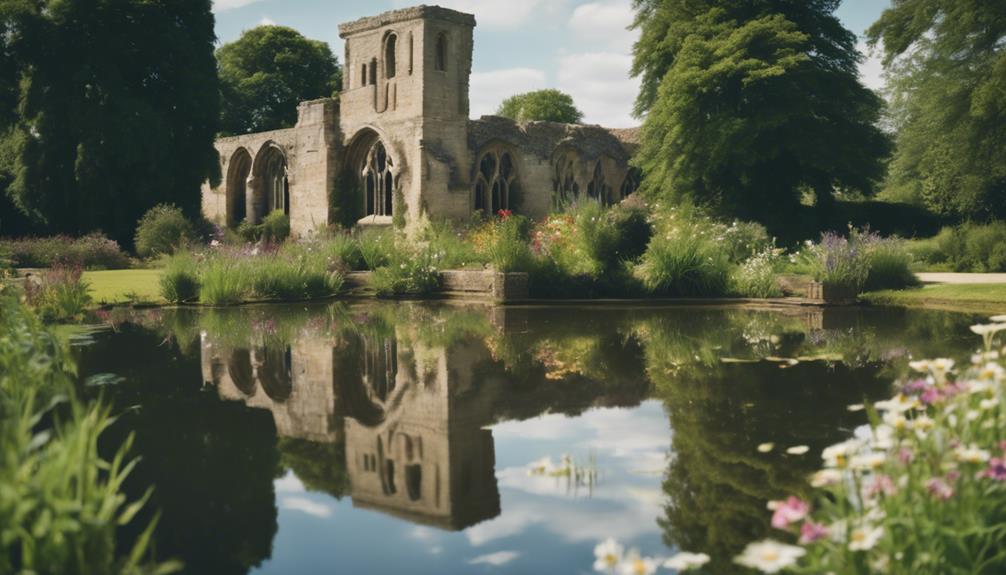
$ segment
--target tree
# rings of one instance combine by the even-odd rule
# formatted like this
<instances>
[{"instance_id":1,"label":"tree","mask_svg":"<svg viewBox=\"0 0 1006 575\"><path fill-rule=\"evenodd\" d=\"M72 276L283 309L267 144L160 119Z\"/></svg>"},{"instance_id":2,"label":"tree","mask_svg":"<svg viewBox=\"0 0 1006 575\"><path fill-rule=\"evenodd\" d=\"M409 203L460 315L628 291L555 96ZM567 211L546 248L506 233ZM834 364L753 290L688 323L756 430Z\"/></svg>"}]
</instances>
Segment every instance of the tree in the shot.
<instances>
[{"instance_id":1,"label":"tree","mask_svg":"<svg viewBox=\"0 0 1006 575\"><path fill-rule=\"evenodd\" d=\"M200 213L200 184L220 172L213 143L219 110L215 63L213 59L214 23L210 0L5 0L0 3L0 74L4 75L0 92L0 131L6 151L7 194L20 211L33 217L43 231L79 234L100 230L129 245L137 220L151 207L160 203L177 203L192 218Z\"/></svg>"},{"instance_id":2,"label":"tree","mask_svg":"<svg viewBox=\"0 0 1006 575\"><path fill-rule=\"evenodd\" d=\"M555 89L546 89L513 96L503 101L498 110L496 115L508 118L518 122L545 121L574 124L581 122L583 115L581 111L577 109L571 96Z\"/></svg>"},{"instance_id":3,"label":"tree","mask_svg":"<svg viewBox=\"0 0 1006 575\"><path fill-rule=\"evenodd\" d=\"M217 51L222 97L221 129L224 134L244 134L293 127L297 120L297 106L304 101L336 96L341 89L342 72L337 59L325 42L307 39L294 29L278 26L260 26L243 33L239 40L225 45Z\"/></svg>"},{"instance_id":4,"label":"tree","mask_svg":"<svg viewBox=\"0 0 1006 575\"><path fill-rule=\"evenodd\" d=\"M854 190L868 196L874 192L874 182L883 175L884 161L890 150L889 138L878 128L883 100L859 81L856 38L833 16L840 0L748 1L636 0L637 26L642 36L635 48L634 72L643 79L636 111L645 115L641 149L636 161L645 174L642 190L651 195L706 205L729 215L760 220L776 230L790 222L805 190L812 190L822 211L830 205L836 190Z\"/></svg>"},{"instance_id":5,"label":"tree","mask_svg":"<svg viewBox=\"0 0 1006 575\"><path fill-rule=\"evenodd\" d=\"M895 0L868 32L871 44L883 45L891 95L894 124L897 130L897 146L888 182L890 189L898 195L922 198L930 208L942 214L981 219L1006 217L1006 3L1002 0Z\"/></svg>"}]
</instances>

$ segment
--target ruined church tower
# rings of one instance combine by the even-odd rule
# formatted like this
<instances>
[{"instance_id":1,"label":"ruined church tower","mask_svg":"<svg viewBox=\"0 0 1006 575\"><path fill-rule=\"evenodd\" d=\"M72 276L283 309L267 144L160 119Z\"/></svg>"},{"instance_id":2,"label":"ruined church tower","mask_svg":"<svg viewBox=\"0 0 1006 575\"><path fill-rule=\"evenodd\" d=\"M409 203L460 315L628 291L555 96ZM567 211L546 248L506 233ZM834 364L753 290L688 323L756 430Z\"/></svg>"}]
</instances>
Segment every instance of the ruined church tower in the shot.
<instances>
[{"instance_id":1,"label":"ruined church tower","mask_svg":"<svg viewBox=\"0 0 1006 575\"><path fill-rule=\"evenodd\" d=\"M472 65L474 16L438 7L421 6L387 13L341 25L340 36L346 40L344 87L340 104L340 129L346 142L345 165L362 176L366 200L364 222L388 223L396 210L407 210L407 219L413 221L422 211L434 217L465 217L470 211L469 176L462 167L472 164L467 140L469 108L469 82Z\"/></svg>"}]
</instances>

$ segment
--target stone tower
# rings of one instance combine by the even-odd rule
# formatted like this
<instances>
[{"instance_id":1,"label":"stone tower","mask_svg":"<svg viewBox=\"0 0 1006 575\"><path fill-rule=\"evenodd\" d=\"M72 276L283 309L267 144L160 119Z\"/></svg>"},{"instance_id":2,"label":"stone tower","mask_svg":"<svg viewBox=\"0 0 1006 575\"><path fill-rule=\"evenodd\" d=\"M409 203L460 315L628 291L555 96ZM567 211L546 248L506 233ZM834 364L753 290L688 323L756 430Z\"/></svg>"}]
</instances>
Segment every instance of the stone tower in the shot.
<instances>
[{"instance_id":1,"label":"stone tower","mask_svg":"<svg viewBox=\"0 0 1006 575\"><path fill-rule=\"evenodd\" d=\"M422 6L389 12L339 26L340 36L346 40L344 86L340 106L340 128L346 143L344 158L345 169L361 178L365 199L363 223L389 223L397 210L408 210L407 219L413 221L424 211L434 216L463 217L470 212L469 176L463 167L471 164L467 138L469 91L475 21L474 16L438 7Z\"/></svg>"}]
</instances>

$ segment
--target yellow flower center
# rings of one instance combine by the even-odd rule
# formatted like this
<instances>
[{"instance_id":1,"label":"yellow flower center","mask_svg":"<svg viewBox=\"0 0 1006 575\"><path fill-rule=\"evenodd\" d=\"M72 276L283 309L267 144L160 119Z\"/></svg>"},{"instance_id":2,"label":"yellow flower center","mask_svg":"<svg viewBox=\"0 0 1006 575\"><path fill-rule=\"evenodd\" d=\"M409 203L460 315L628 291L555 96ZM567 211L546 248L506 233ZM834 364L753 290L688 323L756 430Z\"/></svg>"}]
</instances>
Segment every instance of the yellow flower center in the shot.
<instances>
[{"instance_id":1,"label":"yellow flower center","mask_svg":"<svg viewBox=\"0 0 1006 575\"><path fill-rule=\"evenodd\" d=\"M633 572L639 575L645 575L646 571L646 566L644 562L640 559L636 559L633 563L632 568L633 566Z\"/></svg>"},{"instance_id":2,"label":"yellow flower center","mask_svg":"<svg viewBox=\"0 0 1006 575\"><path fill-rule=\"evenodd\" d=\"M616 555L612 553L609 553L604 556L604 560L607 565L612 566L616 565L618 561Z\"/></svg>"},{"instance_id":3,"label":"yellow flower center","mask_svg":"<svg viewBox=\"0 0 1006 575\"><path fill-rule=\"evenodd\" d=\"M852 532L851 539L857 543L865 541L866 535L863 531L857 530Z\"/></svg>"},{"instance_id":4,"label":"yellow flower center","mask_svg":"<svg viewBox=\"0 0 1006 575\"><path fill-rule=\"evenodd\" d=\"M780 554L776 550L772 549L768 549L762 552L762 559L767 562L774 562L778 560Z\"/></svg>"}]
</instances>

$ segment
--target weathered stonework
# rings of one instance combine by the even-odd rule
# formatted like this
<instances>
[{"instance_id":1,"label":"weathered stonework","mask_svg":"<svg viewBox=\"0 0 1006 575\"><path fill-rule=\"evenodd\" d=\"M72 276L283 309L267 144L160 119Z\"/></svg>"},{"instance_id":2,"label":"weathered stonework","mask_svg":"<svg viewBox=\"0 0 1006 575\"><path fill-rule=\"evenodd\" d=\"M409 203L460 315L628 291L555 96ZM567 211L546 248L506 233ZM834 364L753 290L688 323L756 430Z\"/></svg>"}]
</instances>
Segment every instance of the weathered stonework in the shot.
<instances>
[{"instance_id":1,"label":"weathered stonework","mask_svg":"<svg viewBox=\"0 0 1006 575\"><path fill-rule=\"evenodd\" d=\"M339 99L301 103L298 124L292 129L220 139L216 144L224 177L219 187L203 186L204 215L217 223L233 227L246 220L256 224L272 210L285 210L297 237L334 223L333 212L352 210L357 224L388 225L400 210L407 224L421 217L467 219L476 211L510 210L537 218L573 202L589 199L614 204L635 190L638 179L627 163L639 140L636 130L608 130L601 127L537 122L522 125L496 116L469 121L469 83L472 65L474 16L438 7L422 6L389 12L339 26L340 34L346 41L344 87ZM345 190L337 182L351 182Z\"/></svg>"}]
</instances>

